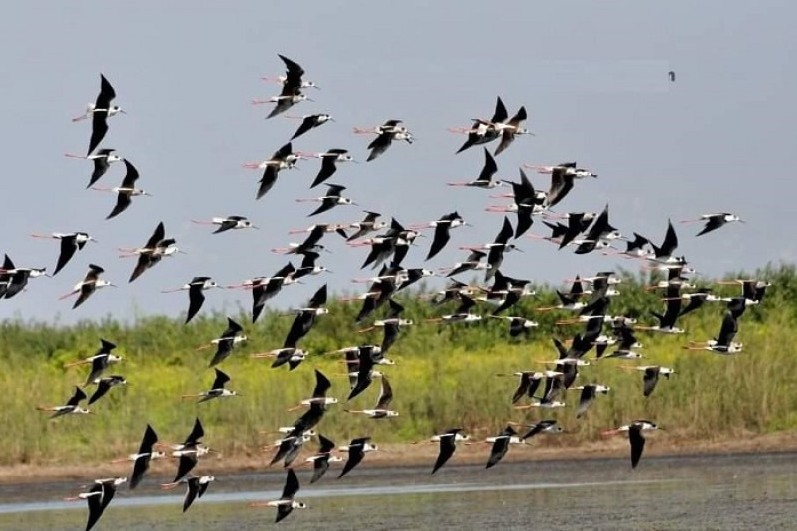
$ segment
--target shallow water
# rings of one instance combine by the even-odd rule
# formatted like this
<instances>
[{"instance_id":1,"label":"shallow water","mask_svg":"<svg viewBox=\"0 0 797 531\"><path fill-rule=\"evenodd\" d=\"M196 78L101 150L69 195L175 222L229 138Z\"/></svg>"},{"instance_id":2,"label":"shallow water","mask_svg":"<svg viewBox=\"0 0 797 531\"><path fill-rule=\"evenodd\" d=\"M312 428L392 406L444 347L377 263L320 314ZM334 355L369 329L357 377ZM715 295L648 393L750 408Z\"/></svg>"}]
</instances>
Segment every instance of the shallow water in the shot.
<instances>
[{"instance_id":1,"label":"shallow water","mask_svg":"<svg viewBox=\"0 0 797 531\"><path fill-rule=\"evenodd\" d=\"M511 463L506 461L487 471L480 466L448 466L431 477L428 468L368 468L367 459L348 476L338 481L335 468L315 486L304 485L297 497L307 503L310 509L294 511L283 524L295 529L349 530L354 527L375 530L406 529L476 529L480 528L613 529L797 529L797 454L774 454L656 458L644 458L638 469L632 472L626 460L613 459ZM249 502L279 498L284 474L271 471L265 474L218 477L205 496L184 515L181 511L183 490L162 492L156 483L163 478L156 469L134 493L122 488L94 529L156 530L181 529L257 529L273 525L275 509L248 507ZM0 529L84 529L87 512L85 502L62 502L61 497L77 492L79 486L70 481L0 487ZM308 481L309 471L299 471L300 482Z\"/></svg>"}]
</instances>

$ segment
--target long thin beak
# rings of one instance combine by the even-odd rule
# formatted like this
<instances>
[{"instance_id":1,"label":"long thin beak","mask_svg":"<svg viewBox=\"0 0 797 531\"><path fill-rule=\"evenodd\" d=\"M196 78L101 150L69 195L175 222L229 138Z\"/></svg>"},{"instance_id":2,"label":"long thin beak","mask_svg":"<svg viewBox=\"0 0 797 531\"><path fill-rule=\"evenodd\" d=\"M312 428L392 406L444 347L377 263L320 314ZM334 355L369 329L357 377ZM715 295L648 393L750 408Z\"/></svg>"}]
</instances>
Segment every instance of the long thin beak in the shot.
<instances>
[{"instance_id":1,"label":"long thin beak","mask_svg":"<svg viewBox=\"0 0 797 531\"><path fill-rule=\"evenodd\" d=\"M260 227L255 225L252 225L251 228L258 230L260 230Z\"/></svg>"}]
</instances>

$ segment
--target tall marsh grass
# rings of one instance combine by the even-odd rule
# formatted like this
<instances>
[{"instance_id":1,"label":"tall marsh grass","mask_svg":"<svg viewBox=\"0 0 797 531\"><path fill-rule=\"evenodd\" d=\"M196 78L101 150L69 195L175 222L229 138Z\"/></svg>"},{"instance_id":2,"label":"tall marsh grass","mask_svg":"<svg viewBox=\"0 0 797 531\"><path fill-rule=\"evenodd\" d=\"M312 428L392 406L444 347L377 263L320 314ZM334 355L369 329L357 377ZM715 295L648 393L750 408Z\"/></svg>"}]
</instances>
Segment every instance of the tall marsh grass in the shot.
<instances>
[{"instance_id":1,"label":"tall marsh grass","mask_svg":"<svg viewBox=\"0 0 797 531\"><path fill-rule=\"evenodd\" d=\"M472 326L422 324L422 320L445 312L412 294L400 299L417 325L405 328L389 355L398 364L386 368L395 392L393 407L401 413L397 418L375 421L343 412L344 407L370 408L379 392L378 382L349 405L333 405L319 426L323 433L341 441L354 436L370 435L380 442L407 442L425 438L438 431L459 425L481 437L499 431L509 420L533 422L542 418L558 418L568 433L545 444L572 445L598 438L600 430L638 418L656 419L674 439L695 440L730 438L797 428L797 355L797 270L783 265L756 273L774 282L762 306L749 309L740 320L739 340L745 343L744 353L732 356L681 349L690 340L705 340L716 335L725 305L709 305L683 319L687 334L676 336L639 333L645 345L643 364L666 364L678 372L668 380L662 379L652 397L643 398L641 372L620 369L632 363L607 359L581 369L578 382L611 385L610 395L598 397L584 419L574 418L579 391L567 392L567 407L559 411L515 410L509 401L517 381L496 374L545 367L539 362L556 356L550 337L570 338L578 329L553 325L561 313L535 314L532 308L549 304L555 296L549 287L540 286L538 297L524 301L516 312L538 319L542 325L523 340L509 340L504 322L490 319ZM233 378L228 387L244 396L198 404L180 397L209 388L214 372L206 366L214 351L195 349L221 333L226 323L224 315L200 317L186 327L179 318L145 317L128 324L111 319L66 326L11 320L0 323L0 402L5 429L0 433L0 464L72 464L87 460L105 460L135 451L146 424L151 422L163 441L180 441L187 435L197 415L206 427L206 442L226 455L254 456L277 437L276 427L290 424L300 413L286 410L310 394L314 384L313 368L318 368L333 380L332 395L344 400L349 388L341 356L320 354L348 345L380 341L379 332L358 333L353 322L357 307L336 302L301 343L313 355L294 371L270 369L270 361L250 358L251 354L280 347L293 318L270 312L256 325L245 325L250 341L237 349L220 367ZM112 390L92 407L95 415L76 415L50 420L34 406L62 404L86 377L87 368L67 368L65 364L93 354L101 337L115 342L125 359L106 373L125 375L130 385ZM613 313L634 309L643 319L661 303L641 286L650 279L629 276L620 287L623 293L610 307ZM738 287L722 287L723 294L736 295ZM233 317L248 324L248 314Z\"/></svg>"}]
</instances>

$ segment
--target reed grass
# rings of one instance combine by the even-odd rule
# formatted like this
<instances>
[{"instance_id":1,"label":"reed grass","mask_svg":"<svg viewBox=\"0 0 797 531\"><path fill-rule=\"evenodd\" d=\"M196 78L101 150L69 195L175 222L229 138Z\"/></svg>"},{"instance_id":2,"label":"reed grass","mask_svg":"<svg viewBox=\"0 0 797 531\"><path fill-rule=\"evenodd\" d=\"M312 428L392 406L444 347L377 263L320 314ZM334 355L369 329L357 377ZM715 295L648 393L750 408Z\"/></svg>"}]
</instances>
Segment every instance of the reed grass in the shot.
<instances>
[{"instance_id":1,"label":"reed grass","mask_svg":"<svg viewBox=\"0 0 797 531\"><path fill-rule=\"evenodd\" d=\"M566 393L567 408L555 411L515 410L509 402L517 380L495 374L545 367L539 361L555 359L551 337L570 338L578 328L553 325L565 313L535 314L532 308L549 304L556 297L549 286L538 286L538 297L523 302L518 312L540 320L540 327L523 340L509 340L503 321L491 320L471 326L419 323L449 309L430 306L417 292L400 299L417 325L405 328L390 353L397 366L384 368L393 384L398 418L375 421L344 412L343 407L371 408L379 391L378 382L349 405L332 405L319 427L323 433L339 441L366 434L381 442L408 442L427 438L437 431L457 426L482 437L496 433L509 421L530 422L556 417L568 432L561 437L547 439L545 444L572 446L599 438L600 430L639 418L655 419L675 441L713 440L797 429L797 357L792 349L797 342L797 271L790 265L759 270L755 276L774 282L762 306L749 309L741 318L738 339L745 343L744 352L731 356L682 349L689 340L705 340L717 334L725 305L710 305L684 318L685 335L643 334L645 364L664 364L678 371L668 380L662 379L651 398L642 397L642 373L619 368L632 362L605 359L581 369L578 382L608 384L613 390L596 401L583 420L574 418L579 391ZM105 460L135 452L146 423L152 423L163 441L178 442L186 437L197 415L206 427L206 442L226 455L255 456L277 436L275 428L290 424L302 411L286 411L312 391L315 367L332 379L332 395L344 400L349 388L341 357L321 353L349 345L380 341L379 332L358 333L353 322L357 305L335 302L301 344L312 356L294 371L269 368L270 362L251 358L251 354L279 347L293 319L271 311L256 325L247 324L248 343L238 348L220 367L233 378L228 386L244 396L198 404L180 396L209 389L214 373L207 366L214 350L195 350L221 333L227 323L223 314L200 317L186 327L178 317L141 317L127 323L110 318L64 326L17 319L0 322L0 403L5 429L0 432L0 464L74 464L94 459ZM94 415L73 415L51 420L34 406L62 404L86 377L87 368L67 368L65 364L93 354L101 337L116 342L125 360L107 372L126 376L129 386L115 389L93 406ZM611 312L634 310L642 319L662 303L642 286L651 279L628 275ZM720 287L722 294L735 295L739 287ZM243 312L233 317L246 324L250 316Z\"/></svg>"}]
</instances>

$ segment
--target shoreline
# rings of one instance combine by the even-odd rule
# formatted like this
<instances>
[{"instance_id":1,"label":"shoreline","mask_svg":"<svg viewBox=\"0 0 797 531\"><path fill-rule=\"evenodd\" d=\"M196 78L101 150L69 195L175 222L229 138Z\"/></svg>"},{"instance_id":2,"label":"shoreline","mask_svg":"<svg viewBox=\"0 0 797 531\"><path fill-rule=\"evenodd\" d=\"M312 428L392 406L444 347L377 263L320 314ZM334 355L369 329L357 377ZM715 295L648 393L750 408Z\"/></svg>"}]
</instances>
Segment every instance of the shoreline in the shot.
<instances>
[{"instance_id":1,"label":"shoreline","mask_svg":"<svg viewBox=\"0 0 797 531\"><path fill-rule=\"evenodd\" d=\"M644 456L666 457L733 454L784 453L797 452L797 433L781 432L777 433L712 440L669 439L666 434L654 434L648 437ZM602 459L626 459L628 455L628 441L622 436L571 446L558 444L540 443L538 437L557 437L541 435L534 438L524 446L513 446L505 457L505 462L515 462ZM45 464L15 465L0 467L0 485L28 484L87 479L86 466L76 465L61 466ZM380 450L369 454L367 460L373 468L432 466L438 450L438 444L414 443L397 443L381 445L376 442ZM203 459L203 469L217 475L232 475L256 472L268 474L283 474L283 467L276 465L269 467L271 451L255 456L240 456ZM485 463L489 452L488 445L479 440L470 444L458 443L456 454L451 461L461 465L476 465ZM129 474L132 462L114 464L107 462L92 467L89 477L103 477ZM171 470L171 460L161 461L153 461L150 473L158 475ZM310 452L303 452L296 462L297 467L316 447L310 442Z\"/></svg>"}]
</instances>

